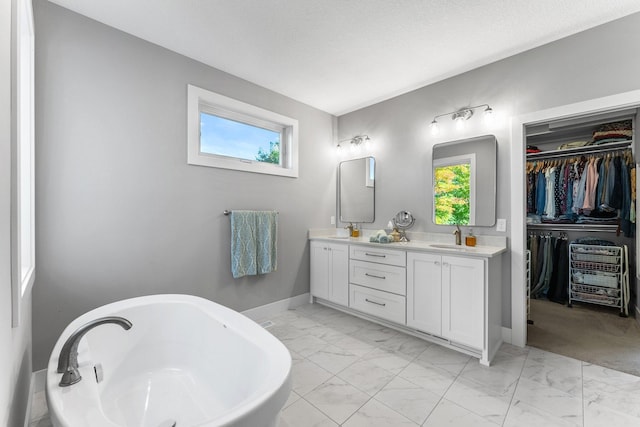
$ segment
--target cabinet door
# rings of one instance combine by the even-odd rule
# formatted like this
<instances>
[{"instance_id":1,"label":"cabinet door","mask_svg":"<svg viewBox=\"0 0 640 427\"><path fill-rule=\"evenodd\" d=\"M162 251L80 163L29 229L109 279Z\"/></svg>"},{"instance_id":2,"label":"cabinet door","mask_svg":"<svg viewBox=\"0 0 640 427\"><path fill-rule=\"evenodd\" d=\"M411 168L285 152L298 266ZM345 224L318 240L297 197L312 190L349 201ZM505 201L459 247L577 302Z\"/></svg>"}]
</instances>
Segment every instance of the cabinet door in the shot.
<instances>
[{"instance_id":1,"label":"cabinet door","mask_svg":"<svg viewBox=\"0 0 640 427\"><path fill-rule=\"evenodd\" d=\"M427 253L416 253L408 252L407 257L407 325L421 331L440 336L442 335L442 324L441 263L441 256Z\"/></svg>"},{"instance_id":2,"label":"cabinet door","mask_svg":"<svg viewBox=\"0 0 640 427\"><path fill-rule=\"evenodd\" d=\"M329 295L329 252L326 244L320 242L312 241L310 245L310 289L311 295L319 298L328 299Z\"/></svg>"},{"instance_id":3,"label":"cabinet door","mask_svg":"<svg viewBox=\"0 0 640 427\"><path fill-rule=\"evenodd\" d=\"M442 263L442 336L454 342L478 349L482 349L484 340L484 303L485 273L484 260L480 259L448 256L442 256Z\"/></svg>"},{"instance_id":4,"label":"cabinet door","mask_svg":"<svg viewBox=\"0 0 640 427\"><path fill-rule=\"evenodd\" d=\"M328 244L329 264L329 294L327 298L331 301L348 307L349 297L349 279L348 275L349 271L349 246L341 244Z\"/></svg>"}]
</instances>

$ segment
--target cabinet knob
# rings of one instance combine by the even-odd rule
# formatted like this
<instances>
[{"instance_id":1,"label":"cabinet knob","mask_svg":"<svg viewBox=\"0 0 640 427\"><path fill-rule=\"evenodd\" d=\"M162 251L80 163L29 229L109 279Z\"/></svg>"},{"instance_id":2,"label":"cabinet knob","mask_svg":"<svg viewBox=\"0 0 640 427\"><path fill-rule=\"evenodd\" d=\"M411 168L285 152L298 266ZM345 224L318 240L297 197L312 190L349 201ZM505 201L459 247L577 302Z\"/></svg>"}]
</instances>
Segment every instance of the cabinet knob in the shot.
<instances>
[{"instance_id":1,"label":"cabinet knob","mask_svg":"<svg viewBox=\"0 0 640 427\"><path fill-rule=\"evenodd\" d=\"M449 263L447 262L443 262L442 266L443 265L445 267L449 266Z\"/></svg>"},{"instance_id":2,"label":"cabinet knob","mask_svg":"<svg viewBox=\"0 0 640 427\"><path fill-rule=\"evenodd\" d=\"M440 261L434 261L434 264L438 266L441 265Z\"/></svg>"}]
</instances>

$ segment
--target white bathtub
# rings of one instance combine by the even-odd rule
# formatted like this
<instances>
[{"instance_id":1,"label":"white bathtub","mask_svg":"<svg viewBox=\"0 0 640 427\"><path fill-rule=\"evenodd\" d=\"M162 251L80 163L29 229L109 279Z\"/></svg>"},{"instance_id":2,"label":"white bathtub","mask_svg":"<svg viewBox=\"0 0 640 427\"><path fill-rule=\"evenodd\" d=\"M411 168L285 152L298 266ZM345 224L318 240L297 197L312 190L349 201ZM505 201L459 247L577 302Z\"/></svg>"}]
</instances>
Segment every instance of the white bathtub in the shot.
<instances>
[{"instance_id":1,"label":"white bathtub","mask_svg":"<svg viewBox=\"0 0 640 427\"><path fill-rule=\"evenodd\" d=\"M46 393L52 424L57 427L103 427L125 426L150 427L235 426L275 426L281 409L289 395L291 387L290 379L291 357L284 345L260 326L243 315L218 304L198 297L183 295L153 295L125 300L100 307L81 316L69 324L57 341L48 363ZM115 324L105 324L92 329L81 339L78 354L78 363L82 381L67 387L58 386L62 375L57 372L58 356L64 343L71 334L87 322L105 316L122 316L134 324L128 331ZM104 379L98 383L94 369L96 365L102 368Z\"/></svg>"}]
</instances>

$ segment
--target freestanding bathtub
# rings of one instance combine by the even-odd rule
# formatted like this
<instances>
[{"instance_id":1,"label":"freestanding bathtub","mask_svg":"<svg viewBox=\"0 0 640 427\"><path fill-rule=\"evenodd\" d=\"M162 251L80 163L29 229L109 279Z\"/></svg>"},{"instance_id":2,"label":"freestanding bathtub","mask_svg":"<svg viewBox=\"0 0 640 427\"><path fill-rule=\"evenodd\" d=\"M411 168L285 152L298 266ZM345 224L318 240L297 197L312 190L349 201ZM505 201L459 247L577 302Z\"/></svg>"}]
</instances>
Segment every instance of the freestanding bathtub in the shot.
<instances>
[{"instance_id":1,"label":"freestanding bathtub","mask_svg":"<svg viewBox=\"0 0 640 427\"><path fill-rule=\"evenodd\" d=\"M147 427L240 426L244 427L275 426L281 409L290 394L291 357L284 345L260 326L243 315L211 301L189 295L154 295L125 300L106 305L86 313L70 323L59 338L50 357L47 371L46 392L50 416L55 427L105 427L126 426ZM91 330L81 339L78 351L78 367L83 380L68 387L58 386L62 375L57 372L58 358L63 344L72 333L88 322L106 316L120 316L129 320L133 326L128 331L114 324L103 324Z\"/></svg>"}]
</instances>

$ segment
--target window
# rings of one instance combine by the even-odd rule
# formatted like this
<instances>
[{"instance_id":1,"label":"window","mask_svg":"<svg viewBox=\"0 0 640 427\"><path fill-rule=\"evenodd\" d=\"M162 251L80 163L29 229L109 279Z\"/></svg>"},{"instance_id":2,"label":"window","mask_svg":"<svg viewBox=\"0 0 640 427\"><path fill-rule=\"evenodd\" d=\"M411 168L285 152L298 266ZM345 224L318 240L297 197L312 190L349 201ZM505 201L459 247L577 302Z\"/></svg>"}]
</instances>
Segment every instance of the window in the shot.
<instances>
[{"instance_id":1,"label":"window","mask_svg":"<svg viewBox=\"0 0 640 427\"><path fill-rule=\"evenodd\" d=\"M188 164L292 177L298 177L298 163L297 144L298 124L297 120L188 84Z\"/></svg>"},{"instance_id":2,"label":"window","mask_svg":"<svg viewBox=\"0 0 640 427\"><path fill-rule=\"evenodd\" d=\"M463 156L456 156L434 160L434 175L433 179L434 187L434 224L445 224L473 225L471 219L475 217L475 154L467 154Z\"/></svg>"},{"instance_id":3,"label":"window","mask_svg":"<svg viewBox=\"0 0 640 427\"><path fill-rule=\"evenodd\" d=\"M12 18L12 25L15 37L13 46L12 85L15 89L12 100L13 117L11 135L12 142L11 175L12 196L11 227L12 323L14 327L19 326L22 298L33 284L35 273L35 231L34 188L35 181L34 170L34 37L32 5L30 0L21 0L16 3L15 13Z\"/></svg>"}]
</instances>

